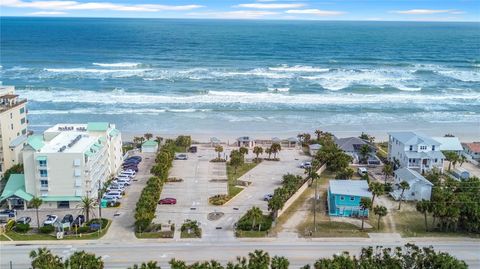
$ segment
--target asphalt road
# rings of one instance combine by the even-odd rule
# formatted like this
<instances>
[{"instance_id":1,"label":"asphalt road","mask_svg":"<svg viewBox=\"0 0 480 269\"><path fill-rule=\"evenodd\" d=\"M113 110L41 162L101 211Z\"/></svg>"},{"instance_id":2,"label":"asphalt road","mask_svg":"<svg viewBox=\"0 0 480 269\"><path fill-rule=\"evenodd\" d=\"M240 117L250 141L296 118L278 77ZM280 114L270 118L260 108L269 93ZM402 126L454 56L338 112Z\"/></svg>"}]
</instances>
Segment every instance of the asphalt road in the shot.
<instances>
[{"instance_id":1,"label":"asphalt road","mask_svg":"<svg viewBox=\"0 0 480 269\"><path fill-rule=\"evenodd\" d=\"M8 268L11 260L14 268L28 268L30 260L27 253L40 246L46 246L56 254L65 258L76 250L84 250L102 256L106 264L106 268L127 268L135 263L152 260L158 261L162 268L168 268L168 261L173 258L184 260L188 262L203 260L215 259L223 263L234 260L236 256L245 256L248 252L258 249L268 251L272 258L274 255L285 256L290 260L291 268L298 268L308 263L312 263L317 259L346 251L357 254L363 246L375 244L391 247L402 245L408 242L415 243L420 246L433 245L436 250L445 251L467 262L471 268L480 268L480 241L472 239L418 239L410 240L385 238L384 240L361 238L332 238L311 241L306 239L288 240L282 240L276 239L223 241L214 243L210 243L198 241L178 241L167 243L154 240L135 240L135 242L114 243L86 242L77 241L73 242L52 242L48 245L1 243L0 248L0 268Z\"/></svg>"}]
</instances>

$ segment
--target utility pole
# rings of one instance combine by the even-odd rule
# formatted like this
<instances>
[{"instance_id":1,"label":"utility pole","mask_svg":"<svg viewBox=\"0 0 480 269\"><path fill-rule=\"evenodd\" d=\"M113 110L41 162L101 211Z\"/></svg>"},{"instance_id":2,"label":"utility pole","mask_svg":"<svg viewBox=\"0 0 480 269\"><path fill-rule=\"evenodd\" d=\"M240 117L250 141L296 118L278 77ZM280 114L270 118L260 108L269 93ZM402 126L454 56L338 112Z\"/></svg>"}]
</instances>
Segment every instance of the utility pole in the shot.
<instances>
[{"instance_id":1,"label":"utility pole","mask_svg":"<svg viewBox=\"0 0 480 269\"><path fill-rule=\"evenodd\" d=\"M100 221L102 221L102 217L101 210L102 205L101 203L102 199L101 195L102 196L101 186L101 182L99 180L98 185L98 192L97 196L99 207L99 215Z\"/></svg>"},{"instance_id":2,"label":"utility pole","mask_svg":"<svg viewBox=\"0 0 480 269\"><path fill-rule=\"evenodd\" d=\"M317 195L317 179L315 176L314 181L315 179L314 189L315 187L314 206L314 232L318 231L317 230L316 221L316 211Z\"/></svg>"}]
</instances>

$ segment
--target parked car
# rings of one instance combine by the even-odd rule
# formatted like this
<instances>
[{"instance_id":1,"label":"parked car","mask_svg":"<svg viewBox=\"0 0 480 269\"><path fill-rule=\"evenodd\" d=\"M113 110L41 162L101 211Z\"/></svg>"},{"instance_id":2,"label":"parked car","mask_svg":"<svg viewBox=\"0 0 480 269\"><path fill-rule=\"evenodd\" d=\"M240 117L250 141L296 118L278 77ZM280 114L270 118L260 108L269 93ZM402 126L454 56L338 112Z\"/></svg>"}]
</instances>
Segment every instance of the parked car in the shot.
<instances>
[{"instance_id":1,"label":"parked car","mask_svg":"<svg viewBox=\"0 0 480 269\"><path fill-rule=\"evenodd\" d=\"M197 151L197 146L191 146L188 150L188 152L192 153L196 153Z\"/></svg>"},{"instance_id":2,"label":"parked car","mask_svg":"<svg viewBox=\"0 0 480 269\"><path fill-rule=\"evenodd\" d=\"M112 191L114 190L110 191L105 194L104 194L103 198L109 199L113 198L120 199L122 198L122 195L120 191Z\"/></svg>"},{"instance_id":3,"label":"parked car","mask_svg":"<svg viewBox=\"0 0 480 269\"><path fill-rule=\"evenodd\" d=\"M311 162L302 162L299 167L305 169L311 168L312 166Z\"/></svg>"},{"instance_id":4,"label":"parked car","mask_svg":"<svg viewBox=\"0 0 480 269\"><path fill-rule=\"evenodd\" d=\"M140 156L131 156L126 159L127 160L132 160L130 159L137 160L140 162L142 161L142 157Z\"/></svg>"},{"instance_id":5,"label":"parked car","mask_svg":"<svg viewBox=\"0 0 480 269\"><path fill-rule=\"evenodd\" d=\"M16 210L2 210L4 211L0 211L0 215L3 215L9 217L7 218L12 218L16 216Z\"/></svg>"},{"instance_id":6,"label":"parked car","mask_svg":"<svg viewBox=\"0 0 480 269\"><path fill-rule=\"evenodd\" d=\"M42 223L45 225L52 225L58 220L58 216L54 215L47 215L47 217L45 221Z\"/></svg>"},{"instance_id":7,"label":"parked car","mask_svg":"<svg viewBox=\"0 0 480 269\"><path fill-rule=\"evenodd\" d=\"M264 201L268 201L272 199L273 198L273 194L267 194L265 195L264 196Z\"/></svg>"},{"instance_id":8,"label":"parked car","mask_svg":"<svg viewBox=\"0 0 480 269\"><path fill-rule=\"evenodd\" d=\"M62 224L67 223L71 224L74 220L73 216L70 214L66 214L63 218L61 222Z\"/></svg>"},{"instance_id":9,"label":"parked car","mask_svg":"<svg viewBox=\"0 0 480 269\"><path fill-rule=\"evenodd\" d=\"M74 220L72 224L72 226L78 226L78 227L82 226L85 221L85 216L83 215L78 215Z\"/></svg>"},{"instance_id":10,"label":"parked car","mask_svg":"<svg viewBox=\"0 0 480 269\"><path fill-rule=\"evenodd\" d=\"M357 170L357 172L360 176L364 176L364 175L368 174L368 172L367 168L363 167L359 167Z\"/></svg>"},{"instance_id":11,"label":"parked car","mask_svg":"<svg viewBox=\"0 0 480 269\"><path fill-rule=\"evenodd\" d=\"M177 200L174 198L163 198L165 199L161 199L158 203L159 204L176 204Z\"/></svg>"},{"instance_id":12,"label":"parked car","mask_svg":"<svg viewBox=\"0 0 480 269\"><path fill-rule=\"evenodd\" d=\"M133 170L133 173L123 172L119 173L118 176L121 177L126 177L133 178L137 175L136 174Z\"/></svg>"},{"instance_id":13,"label":"parked car","mask_svg":"<svg viewBox=\"0 0 480 269\"><path fill-rule=\"evenodd\" d=\"M136 176L136 172L133 170L129 169L125 169L121 171L120 174L125 174L133 176Z\"/></svg>"},{"instance_id":14,"label":"parked car","mask_svg":"<svg viewBox=\"0 0 480 269\"><path fill-rule=\"evenodd\" d=\"M138 172L138 167L136 166L124 166L123 169L130 169L136 172Z\"/></svg>"},{"instance_id":15,"label":"parked car","mask_svg":"<svg viewBox=\"0 0 480 269\"><path fill-rule=\"evenodd\" d=\"M31 222L31 218L29 217L20 217L22 218L18 218L16 221L16 223L27 224L29 224Z\"/></svg>"},{"instance_id":16,"label":"parked car","mask_svg":"<svg viewBox=\"0 0 480 269\"><path fill-rule=\"evenodd\" d=\"M175 156L175 160L187 160L188 158L189 157L185 154L179 154Z\"/></svg>"},{"instance_id":17,"label":"parked car","mask_svg":"<svg viewBox=\"0 0 480 269\"><path fill-rule=\"evenodd\" d=\"M107 187L107 192L115 191L124 192L125 190L125 185L116 183L115 184L111 184L111 185Z\"/></svg>"},{"instance_id":18,"label":"parked car","mask_svg":"<svg viewBox=\"0 0 480 269\"><path fill-rule=\"evenodd\" d=\"M130 180L121 179L117 179L116 182L117 185L124 187L129 186L131 185Z\"/></svg>"}]
</instances>

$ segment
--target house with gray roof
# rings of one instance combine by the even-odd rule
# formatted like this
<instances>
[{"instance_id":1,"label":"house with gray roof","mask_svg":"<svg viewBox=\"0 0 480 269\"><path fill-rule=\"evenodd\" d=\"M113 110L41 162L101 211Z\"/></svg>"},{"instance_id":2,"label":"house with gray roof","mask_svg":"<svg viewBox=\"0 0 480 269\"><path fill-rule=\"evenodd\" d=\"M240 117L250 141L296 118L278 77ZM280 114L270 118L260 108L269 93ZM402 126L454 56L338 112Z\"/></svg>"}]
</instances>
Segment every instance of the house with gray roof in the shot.
<instances>
[{"instance_id":1,"label":"house with gray roof","mask_svg":"<svg viewBox=\"0 0 480 269\"><path fill-rule=\"evenodd\" d=\"M394 182L393 191L389 194L396 200L417 201L426 200L430 201L433 184L420 174L418 172L408 168L399 168L394 173ZM399 186L402 181L406 181L409 185L409 189L405 189L403 196L403 198L401 197L402 191Z\"/></svg>"},{"instance_id":2,"label":"house with gray roof","mask_svg":"<svg viewBox=\"0 0 480 269\"><path fill-rule=\"evenodd\" d=\"M409 168L422 173L430 171L435 168L443 173L443 165L445 157L441 151L440 148L441 143L425 135L414 132L389 132L388 159L396 164L396 168Z\"/></svg>"},{"instance_id":3,"label":"house with gray roof","mask_svg":"<svg viewBox=\"0 0 480 269\"><path fill-rule=\"evenodd\" d=\"M463 147L458 137L433 137L433 139L440 143L440 150L443 151L452 151L458 153L456 154L461 154L463 150Z\"/></svg>"},{"instance_id":4,"label":"house with gray roof","mask_svg":"<svg viewBox=\"0 0 480 269\"><path fill-rule=\"evenodd\" d=\"M358 163L361 158L360 150L362 146L366 145L370 147L370 153L367 159L367 164L372 165L376 165L380 164L380 161L376 155L376 147L370 143L362 139L357 137L353 137L341 138L334 137L334 141L338 147L353 158L353 163Z\"/></svg>"}]
</instances>

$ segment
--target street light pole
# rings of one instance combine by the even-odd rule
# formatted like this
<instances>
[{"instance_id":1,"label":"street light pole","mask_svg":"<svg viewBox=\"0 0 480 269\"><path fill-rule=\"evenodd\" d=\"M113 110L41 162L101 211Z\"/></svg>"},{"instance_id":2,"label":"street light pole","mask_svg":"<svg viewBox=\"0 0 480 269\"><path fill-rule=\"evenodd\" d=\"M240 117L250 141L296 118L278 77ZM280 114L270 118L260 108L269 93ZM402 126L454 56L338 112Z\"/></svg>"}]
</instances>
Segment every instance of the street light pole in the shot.
<instances>
[{"instance_id":1,"label":"street light pole","mask_svg":"<svg viewBox=\"0 0 480 269\"><path fill-rule=\"evenodd\" d=\"M314 232L318 231L317 230L316 221L316 211L317 195L317 178L313 179L315 180L314 189L315 187L314 206Z\"/></svg>"}]
</instances>

